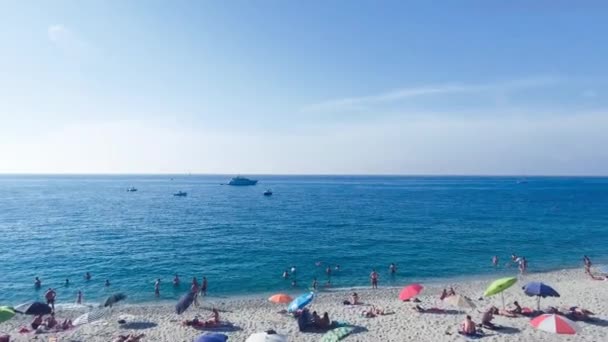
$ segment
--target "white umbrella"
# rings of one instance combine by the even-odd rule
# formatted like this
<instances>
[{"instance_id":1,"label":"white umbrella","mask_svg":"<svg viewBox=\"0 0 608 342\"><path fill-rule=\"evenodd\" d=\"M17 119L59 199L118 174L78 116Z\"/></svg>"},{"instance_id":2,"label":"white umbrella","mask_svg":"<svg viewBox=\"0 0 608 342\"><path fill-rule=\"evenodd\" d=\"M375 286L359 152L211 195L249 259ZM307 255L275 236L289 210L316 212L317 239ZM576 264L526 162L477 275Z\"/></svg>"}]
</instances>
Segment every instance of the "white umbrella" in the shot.
<instances>
[{"instance_id":1,"label":"white umbrella","mask_svg":"<svg viewBox=\"0 0 608 342\"><path fill-rule=\"evenodd\" d=\"M461 308L468 309L472 309L476 308L476 306L471 299L465 296L459 295L455 295L451 296L445 297L443 301L448 304L454 306Z\"/></svg>"},{"instance_id":2,"label":"white umbrella","mask_svg":"<svg viewBox=\"0 0 608 342\"><path fill-rule=\"evenodd\" d=\"M278 334L269 334L265 332L258 332L260 333L255 333L250 336L249 336L245 342L287 342L287 336Z\"/></svg>"},{"instance_id":3,"label":"white umbrella","mask_svg":"<svg viewBox=\"0 0 608 342\"><path fill-rule=\"evenodd\" d=\"M76 326L91 323L100 320L106 316L110 310L106 309L95 309L82 315L77 318L73 321L73 325Z\"/></svg>"}]
</instances>

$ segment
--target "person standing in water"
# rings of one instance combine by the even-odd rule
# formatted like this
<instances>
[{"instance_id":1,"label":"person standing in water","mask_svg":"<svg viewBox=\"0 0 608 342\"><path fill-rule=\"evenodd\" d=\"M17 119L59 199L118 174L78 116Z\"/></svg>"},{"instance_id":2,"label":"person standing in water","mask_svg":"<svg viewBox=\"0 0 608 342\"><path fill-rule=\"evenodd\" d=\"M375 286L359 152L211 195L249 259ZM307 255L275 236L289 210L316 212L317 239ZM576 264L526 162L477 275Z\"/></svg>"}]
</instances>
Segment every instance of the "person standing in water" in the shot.
<instances>
[{"instance_id":1,"label":"person standing in water","mask_svg":"<svg viewBox=\"0 0 608 342\"><path fill-rule=\"evenodd\" d=\"M199 286L196 277L193 277L191 287L191 292L192 292L194 297L193 302L196 308L197 307L199 306L198 299Z\"/></svg>"},{"instance_id":2,"label":"person standing in water","mask_svg":"<svg viewBox=\"0 0 608 342\"><path fill-rule=\"evenodd\" d=\"M111 284L110 283L109 279L106 279L105 283L105 287L110 287Z\"/></svg>"},{"instance_id":3,"label":"person standing in water","mask_svg":"<svg viewBox=\"0 0 608 342\"><path fill-rule=\"evenodd\" d=\"M41 287L41 279L40 281L39 277L35 277L34 287L37 289L40 289Z\"/></svg>"},{"instance_id":4,"label":"person standing in water","mask_svg":"<svg viewBox=\"0 0 608 342\"><path fill-rule=\"evenodd\" d=\"M395 264L393 263L392 262L389 266L389 271L392 277L393 276L396 274L397 268Z\"/></svg>"},{"instance_id":5,"label":"person standing in water","mask_svg":"<svg viewBox=\"0 0 608 342\"><path fill-rule=\"evenodd\" d=\"M289 274L288 270L285 270L282 275L282 276L284 279L288 279L289 278Z\"/></svg>"},{"instance_id":6,"label":"person standing in water","mask_svg":"<svg viewBox=\"0 0 608 342\"><path fill-rule=\"evenodd\" d=\"M583 259L585 271L585 273L590 274L591 274L591 269L592 263L589 257L585 255L584 255Z\"/></svg>"},{"instance_id":7,"label":"person standing in water","mask_svg":"<svg viewBox=\"0 0 608 342\"><path fill-rule=\"evenodd\" d=\"M201 294L202 296L206 296L207 292L208 286L207 278L204 276L203 275L201 289Z\"/></svg>"},{"instance_id":8,"label":"person standing in water","mask_svg":"<svg viewBox=\"0 0 608 342\"><path fill-rule=\"evenodd\" d=\"M91 279L91 274L88 272L86 272L84 278L86 281L92 280Z\"/></svg>"},{"instance_id":9,"label":"person standing in water","mask_svg":"<svg viewBox=\"0 0 608 342\"><path fill-rule=\"evenodd\" d=\"M316 277L314 278L313 279L312 285L313 291L317 291L318 285L317 278Z\"/></svg>"},{"instance_id":10,"label":"person standing in water","mask_svg":"<svg viewBox=\"0 0 608 342\"><path fill-rule=\"evenodd\" d=\"M49 288L46 292L45 294L45 298L48 306L49 305L50 305L52 309L52 311L55 311L54 305L56 297L56 293L53 288Z\"/></svg>"},{"instance_id":11,"label":"person standing in water","mask_svg":"<svg viewBox=\"0 0 608 342\"><path fill-rule=\"evenodd\" d=\"M82 304L83 294L82 296L82 292L80 289L77 293L76 303L78 304Z\"/></svg>"},{"instance_id":12,"label":"person standing in water","mask_svg":"<svg viewBox=\"0 0 608 342\"><path fill-rule=\"evenodd\" d=\"M154 289L155 295L157 298L160 297L160 283L161 281L159 277L154 284Z\"/></svg>"},{"instance_id":13,"label":"person standing in water","mask_svg":"<svg viewBox=\"0 0 608 342\"><path fill-rule=\"evenodd\" d=\"M173 285L174 287L178 287L180 283L180 280L178 274L176 273L174 278L173 281Z\"/></svg>"},{"instance_id":14,"label":"person standing in water","mask_svg":"<svg viewBox=\"0 0 608 342\"><path fill-rule=\"evenodd\" d=\"M373 289L377 289L378 287L378 274L374 268L370 274L370 276L371 284Z\"/></svg>"},{"instance_id":15,"label":"person standing in water","mask_svg":"<svg viewBox=\"0 0 608 342\"><path fill-rule=\"evenodd\" d=\"M65 283L64 287L65 285L65 287L69 287L70 283L69 284L69 279L66 278Z\"/></svg>"},{"instance_id":16,"label":"person standing in water","mask_svg":"<svg viewBox=\"0 0 608 342\"><path fill-rule=\"evenodd\" d=\"M499 263L499 259L497 255L494 255L492 258L492 263L493 267L497 267Z\"/></svg>"}]
</instances>

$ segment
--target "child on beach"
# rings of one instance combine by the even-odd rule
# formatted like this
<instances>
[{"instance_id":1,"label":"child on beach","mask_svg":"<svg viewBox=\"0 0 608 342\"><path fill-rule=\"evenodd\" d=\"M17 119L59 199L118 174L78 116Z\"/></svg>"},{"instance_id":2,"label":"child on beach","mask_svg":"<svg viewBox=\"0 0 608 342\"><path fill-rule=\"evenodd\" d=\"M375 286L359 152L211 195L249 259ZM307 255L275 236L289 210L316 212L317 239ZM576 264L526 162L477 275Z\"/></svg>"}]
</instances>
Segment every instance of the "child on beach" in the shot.
<instances>
[{"instance_id":1,"label":"child on beach","mask_svg":"<svg viewBox=\"0 0 608 342\"><path fill-rule=\"evenodd\" d=\"M378 274L374 268L370 274L370 276L371 284L373 289L377 289L378 287Z\"/></svg>"}]
</instances>

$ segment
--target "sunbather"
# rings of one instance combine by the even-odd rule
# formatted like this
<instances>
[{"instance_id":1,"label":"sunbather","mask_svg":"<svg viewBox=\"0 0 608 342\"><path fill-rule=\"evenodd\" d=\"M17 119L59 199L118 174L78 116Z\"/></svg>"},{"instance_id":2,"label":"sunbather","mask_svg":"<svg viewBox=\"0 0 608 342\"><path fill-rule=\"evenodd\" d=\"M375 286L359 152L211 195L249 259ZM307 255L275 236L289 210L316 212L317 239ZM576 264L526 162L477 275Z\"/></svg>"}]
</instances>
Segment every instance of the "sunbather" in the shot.
<instances>
[{"instance_id":1,"label":"sunbather","mask_svg":"<svg viewBox=\"0 0 608 342\"><path fill-rule=\"evenodd\" d=\"M427 309L420 306L421 305L416 305L413 309L418 312L423 313L445 313L445 310L438 308L434 307L430 308Z\"/></svg>"},{"instance_id":2,"label":"sunbather","mask_svg":"<svg viewBox=\"0 0 608 342\"><path fill-rule=\"evenodd\" d=\"M458 332L461 334L468 336L474 336L478 334L479 333L476 328L475 323L472 321L471 316L467 315L465 320L461 324L460 328Z\"/></svg>"},{"instance_id":3,"label":"sunbather","mask_svg":"<svg viewBox=\"0 0 608 342\"><path fill-rule=\"evenodd\" d=\"M481 326L489 329L493 330L497 328L497 326L492 323L493 317L494 319L494 314L498 314L499 312L498 308L497 308L493 306L486 310L483 315L482 318Z\"/></svg>"}]
</instances>

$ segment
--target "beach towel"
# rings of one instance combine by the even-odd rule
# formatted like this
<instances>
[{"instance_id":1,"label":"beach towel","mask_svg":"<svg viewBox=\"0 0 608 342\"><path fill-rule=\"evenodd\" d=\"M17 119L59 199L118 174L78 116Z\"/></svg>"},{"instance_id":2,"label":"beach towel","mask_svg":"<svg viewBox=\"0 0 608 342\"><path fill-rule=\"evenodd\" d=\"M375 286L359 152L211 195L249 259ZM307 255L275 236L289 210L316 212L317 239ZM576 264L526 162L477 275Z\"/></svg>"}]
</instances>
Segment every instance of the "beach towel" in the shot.
<instances>
[{"instance_id":1,"label":"beach towel","mask_svg":"<svg viewBox=\"0 0 608 342\"><path fill-rule=\"evenodd\" d=\"M323 342L335 342L339 341L349 335L354 329L355 328L344 326L343 327L339 327L331 330L324 334L320 341Z\"/></svg>"}]
</instances>

